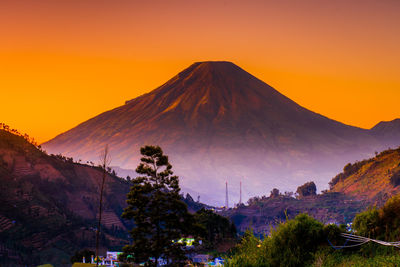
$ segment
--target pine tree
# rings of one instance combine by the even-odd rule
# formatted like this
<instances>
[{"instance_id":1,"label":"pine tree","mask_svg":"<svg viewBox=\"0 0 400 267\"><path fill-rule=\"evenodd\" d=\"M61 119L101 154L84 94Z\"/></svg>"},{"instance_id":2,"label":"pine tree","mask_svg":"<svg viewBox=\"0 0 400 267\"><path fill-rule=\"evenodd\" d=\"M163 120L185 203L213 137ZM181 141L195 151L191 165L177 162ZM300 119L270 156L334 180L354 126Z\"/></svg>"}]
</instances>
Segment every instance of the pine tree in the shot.
<instances>
[{"instance_id":1,"label":"pine tree","mask_svg":"<svg viewBox=\"0 0 400 267\"><path fill-rule=\"evenodd\" d=\"M126 219L133 219L135 226L130 232L133 240L131 245L125 246L123 250L124 252L121 258L128 261L131 259L137 263L146 262L147 265L152 265L157 266L157 262L159 258L167 259L169 264L175 265L183 262L185 258L182 248L182 244L172 241L176 241L188 234L191 225L193 225L193 216L189 214L185 203L181 201L179 184L179 180L177 176L173 176L172 167L168 160L168 158L159 146L144 146L140 150L142 156L141 162L135 171L142 176L131 180L132 186L127 198L128 207L123 212L122 217ZM152 257L156 261L149 261Z\"/></svg>"}]
</instances>

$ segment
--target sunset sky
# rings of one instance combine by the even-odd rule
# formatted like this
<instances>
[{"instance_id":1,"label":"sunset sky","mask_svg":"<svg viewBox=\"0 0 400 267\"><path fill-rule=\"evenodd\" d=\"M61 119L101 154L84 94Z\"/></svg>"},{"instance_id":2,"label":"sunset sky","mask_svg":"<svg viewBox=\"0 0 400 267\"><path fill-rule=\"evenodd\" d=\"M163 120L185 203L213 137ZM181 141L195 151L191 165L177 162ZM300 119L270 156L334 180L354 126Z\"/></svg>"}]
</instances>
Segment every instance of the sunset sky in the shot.
<instances>
[{"instance_id":1,"label":"sunset sky","mask_svg":"<svg viewBox=\"0 0 400 267\"><path fill-rule=\"evenodd\" d=\"M1 0L0 5L0 88L1 92L0 121L34 137L40 142L46 141L88 119L98 114L121 105L127 100L152 90L194 62L210 60L225 60L233 62L306 108L336 120L359 127L368 128L383 120L391 120L400 117L400 0L316 0L280 1L230 0L107 0Z\"/></svg>"}]
</instances>

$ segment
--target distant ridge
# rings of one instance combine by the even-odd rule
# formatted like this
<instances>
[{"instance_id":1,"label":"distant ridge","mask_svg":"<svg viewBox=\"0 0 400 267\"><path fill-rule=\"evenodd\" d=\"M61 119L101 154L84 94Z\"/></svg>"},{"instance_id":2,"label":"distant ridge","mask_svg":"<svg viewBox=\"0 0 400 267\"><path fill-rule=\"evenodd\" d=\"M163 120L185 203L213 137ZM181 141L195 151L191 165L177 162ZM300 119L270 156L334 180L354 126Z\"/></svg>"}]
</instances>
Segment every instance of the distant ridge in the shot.
<instances>
[{"instance_id":1,"label":"distant ridge","mask_svg":"<svg viewBox=\"0 0 400 267\"><path fill-rule=\"evenodd\" d=\"M85 160L97 160L98 153L106 144L110 145L114 164L124 168L135 169L139 158L139 148L145 144L159 144L171 158L176 174L181 176L182 184L201 193L203 200L208 199L213 203L223 203L224 182L228 176L230 184L239 186L240 177L249 177L246 183L249 196L268 192L274 187L291 190L311 177L323 187L329 180L346 162L371 155L374 151L383 149L385 145L368 130L346 125L305 109L270 86L231 62L221 61L206 61L193 64L153 91L128 101L124 105L101 114L89 120L43 144L44 148L51 153L60 153Z\"/></svg>"},{"instance_id":2,"label":"distant ridge","mask_svg":"<svg viewBox=\"0 0 400 267\"><path fill-rule=\"evenodd\" d=\"M377 138L381 140L387 144L387 145L396 144L400 145L400 118L389 121L383 121L379 123L371 129L372 134Z\"/></svg>"}]
</instances>

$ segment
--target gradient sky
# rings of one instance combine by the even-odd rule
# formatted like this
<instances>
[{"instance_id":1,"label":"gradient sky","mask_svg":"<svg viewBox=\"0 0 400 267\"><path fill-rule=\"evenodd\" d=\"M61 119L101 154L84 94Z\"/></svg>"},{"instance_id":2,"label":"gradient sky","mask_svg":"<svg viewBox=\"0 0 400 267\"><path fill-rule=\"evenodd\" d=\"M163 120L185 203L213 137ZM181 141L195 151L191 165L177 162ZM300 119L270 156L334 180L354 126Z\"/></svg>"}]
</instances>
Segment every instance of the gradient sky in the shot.
<instances>
[{"instance_id":1,"label":"gradient sky","mask_svg":"<svg viewBox=\"0 0 400 267\"><path fill-rule=\"evenodd\" d=\"M368 128L383 120L390 120L400 117L400 1L396 0L318 0L280 1L230 0L124 0L24 0L1 0L0 5L0 88L1 92L0 121L34 137L41 143L102 112L121 105L128 100L155 88L195 61L218 60L232 61L306 108L351 125Z\"/></svg>"}]
</instances>

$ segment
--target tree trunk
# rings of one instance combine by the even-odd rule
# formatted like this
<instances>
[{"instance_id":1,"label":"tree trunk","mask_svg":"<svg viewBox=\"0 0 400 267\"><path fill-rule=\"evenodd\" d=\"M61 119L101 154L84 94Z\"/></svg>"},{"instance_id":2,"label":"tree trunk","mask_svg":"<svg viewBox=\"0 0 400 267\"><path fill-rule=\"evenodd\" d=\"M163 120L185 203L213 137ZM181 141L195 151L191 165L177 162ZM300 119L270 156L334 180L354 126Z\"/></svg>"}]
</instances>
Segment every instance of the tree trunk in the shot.
<instances>
[{"instance_id":1,"label":"tree trunk","mask_svg":"<svg viewBox=\"0 0 400 267\"><path fill-rule=\"evenodd\" d=\"M106 167L109 165L110 161L108 153L108 147L107 144L103 152L100 157L102 165L103 171L103 172L100 191L99 208L99 216L97 229L96 234L96 259L95 257L96 262L96 266L98 266L99 258L99 241L101 225L102 212L103 194L105 181L106 175Z\"/></svg>"}]
</instances>

